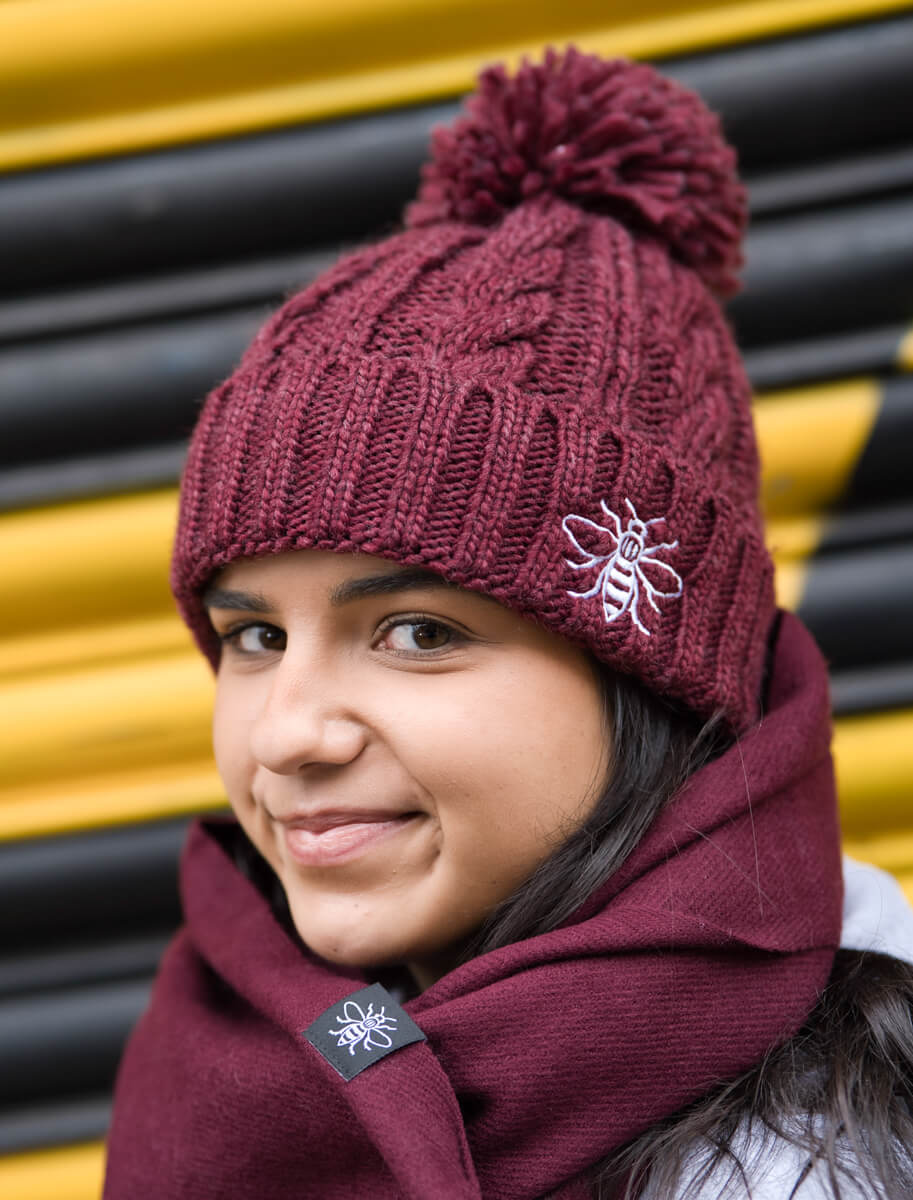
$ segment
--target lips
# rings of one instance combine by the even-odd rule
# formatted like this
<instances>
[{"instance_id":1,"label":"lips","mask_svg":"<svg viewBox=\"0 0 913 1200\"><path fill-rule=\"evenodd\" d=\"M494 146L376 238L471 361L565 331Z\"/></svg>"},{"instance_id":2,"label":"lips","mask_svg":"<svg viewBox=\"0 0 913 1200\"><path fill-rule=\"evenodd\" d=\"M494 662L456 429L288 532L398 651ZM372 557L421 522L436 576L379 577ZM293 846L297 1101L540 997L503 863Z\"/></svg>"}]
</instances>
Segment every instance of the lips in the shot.
<instances>
[{"instance_id":1,"label":"lips","mask_svg":"<svg viewBox=\"0 0 913 1200\"><path fill-rule=\"evenodd\" d=\"M420 819L422 814L414 812L398 813L376 810L348 810L295 815L290 817L274 818L279 826L289 855L300 865L314 867L341 865L359 857L400 833Z\"/></svg>"}]
</instances>

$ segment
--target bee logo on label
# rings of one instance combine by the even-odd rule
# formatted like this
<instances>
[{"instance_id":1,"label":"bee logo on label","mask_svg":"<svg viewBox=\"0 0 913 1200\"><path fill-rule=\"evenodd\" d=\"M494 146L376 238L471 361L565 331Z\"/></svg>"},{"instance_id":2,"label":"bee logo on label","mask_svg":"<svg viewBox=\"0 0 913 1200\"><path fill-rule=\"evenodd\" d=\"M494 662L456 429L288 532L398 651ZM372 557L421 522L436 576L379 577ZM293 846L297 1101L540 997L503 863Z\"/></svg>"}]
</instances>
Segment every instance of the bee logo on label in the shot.
<instances>
[{"instance_id":1,"label":"bee logo on label","mask_svg":"<svg viewBox=\"0 0 913 1200\"><path fill-rule=\"evenodd\" d=\"M425 1034L383 986L375 983L341 999L326 1010L300 1034L346 1082L403 1048L426 1040Z\"/></svg>"},{"instance_id":2,"label":"bee logo on label","mask_svg":"<svg viewBox=\"0 0 913 1200\"><path fill-rule=\"evenodd\" d=\"M342 1016L337 1019L344 1028L328 1030L329 1034L338 1038L337 1047L348 1047L349 1055L354 1055L357 1046L363 1043L363 1048L369 1051L375 1049L390 1049L393 1044L388 1032L396 1029L397 1022L395 1018L386 1017L384 1005L375 1014L373 1002L369 1004L366 1011L353 1001L349 1000L345 1003Z\"/></svg>"}]
</instances>

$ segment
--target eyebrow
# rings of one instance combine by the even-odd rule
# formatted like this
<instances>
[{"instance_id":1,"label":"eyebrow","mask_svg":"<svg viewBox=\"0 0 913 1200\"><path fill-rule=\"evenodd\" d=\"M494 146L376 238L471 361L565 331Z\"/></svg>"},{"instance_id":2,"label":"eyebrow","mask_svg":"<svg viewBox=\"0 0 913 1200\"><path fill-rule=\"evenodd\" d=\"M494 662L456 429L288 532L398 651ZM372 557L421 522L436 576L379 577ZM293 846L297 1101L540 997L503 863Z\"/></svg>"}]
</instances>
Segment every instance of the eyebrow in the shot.
<instances>
[{"instance_id":1,"label":"eyebrow","mask_svg":"<svg viewBox=\"0 0 913 1200\"><path fill-rule=\"evenodd\" d=\"M241 610L259 613L268 613L274 610L268 601L262 594L213 586L207 589L202 596L202 602L205 608L215 608Z\"/></svg>"},{"instance_id":2,"label":"eyebrow","mask_svg":"<svg viewBox=\"0 0 913 1200\"><path fill-rule=\"evenodd\" d=\"M442 588L446 589L457 590L457 586L436 573L423 569L408 569L394 573L386 573L348 580L336 586L330 594L330 601L333 606L339 606L364 597L395 593L410 590Z\"/></svg>"},{"instance_id":3,"label":"eyebrow","mask_svg":"<svg viewBox=\"0 0 913 1200\"><path fill-rule=\"evenodd\" d=\"M337 585L330 593L330 603L336 608L356 600L372 596L390 594L413 590L437 588L459 590L458 586L434 572L423 569L411 569L398 572L391 572L347 580ZM206 590L202 599L205 608L230 609L265 614L274 611L274 606L260 593L229 589L214 586Z\"/></svg>"}]
</instances>

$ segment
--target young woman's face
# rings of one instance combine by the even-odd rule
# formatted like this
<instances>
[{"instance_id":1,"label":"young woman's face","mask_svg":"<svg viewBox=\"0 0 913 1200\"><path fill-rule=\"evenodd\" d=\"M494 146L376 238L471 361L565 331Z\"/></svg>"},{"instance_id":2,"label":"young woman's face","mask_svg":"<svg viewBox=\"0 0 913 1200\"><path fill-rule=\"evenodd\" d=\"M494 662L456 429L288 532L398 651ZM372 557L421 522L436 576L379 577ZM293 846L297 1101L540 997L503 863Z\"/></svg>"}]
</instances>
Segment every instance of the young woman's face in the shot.
<instances>
[{"instance_id":1,"label":"young woman's face","mask_svg":"<svg viewBox=\"0 0 913 1200\"><path fill-rule=\"evenodd\" d=\"M606 780L610 755L601 693L584 653L488 598L448 585L437 576L369 556L304 551L234 563L222 571L205 597L213 625L223 641L214 723L215 756L233 809L250 839L277 874L286 894L295 926L306 945L323 958L353 967L406 963L422 987L450 968L461 948L487 917L590 813Z\"/></svg>"}]
</instances>

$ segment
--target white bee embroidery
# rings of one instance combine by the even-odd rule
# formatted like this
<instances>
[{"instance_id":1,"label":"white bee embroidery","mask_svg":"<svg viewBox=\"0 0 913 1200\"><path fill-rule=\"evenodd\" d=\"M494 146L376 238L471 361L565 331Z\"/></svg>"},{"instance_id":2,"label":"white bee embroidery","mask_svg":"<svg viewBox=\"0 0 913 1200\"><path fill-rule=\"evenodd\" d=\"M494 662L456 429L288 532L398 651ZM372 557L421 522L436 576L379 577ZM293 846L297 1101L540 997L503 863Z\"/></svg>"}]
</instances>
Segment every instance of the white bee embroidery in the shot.
<instances>
[{"instance_id":1,"label":"white bee embroidery","mask_svg":"<svg viewBox=\"0 0 913 1200\"><path fill-rule=\"evenodd\" d=\"M354 1055L356 1047L361 1043L364 1050L389 1049L394 1045L387 1031L396 1029L397 1021L395 1017L387 1017L383 1005L375 1014L373 1003L369 1003L367 1011L363 1010L360 1005L350 1000L343 1005L343 1017L338 1018L344 1028L328 1030L329 1034L338 1038L337 1047L348 1047L350 1055Z\"/></svg>"},{"instance_id":2,"label":"white bee embroidery","mask_svg":"<svg viewBox=\"0 0 913 1200\"><path fill-rule=\"evenodd\" d=\"M676 598L682 595L683 582L675 570L656 556L663 550L675 550L678 546L678 541L647 545L649 527L665 521L663 517L643 521L639 519L633 504L626 497L625 502L631 515L624 530L618 516L601 500L599 506L612 523L613 529L571 513L563 519L562 528L585 561L580 562L564 559L568 566L579 571L600 567L594 586L584 592L567 591L569 596L588 598L601 594L604 617L608 624L617 620L628 611L636 627L649 637L650 633L638 617L637 607L642 588L647 601L656 612L660 611L655 598ZM608 555L595 554L585 549L569 525L571 521L579 522L603 544L606 534L615 545ZM670 577L666 582L674 584L674 591L665 591L650 580L644 570L649 567L658 568Z\"/></svg>"}]
</instances>

